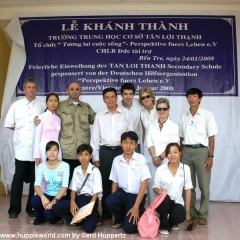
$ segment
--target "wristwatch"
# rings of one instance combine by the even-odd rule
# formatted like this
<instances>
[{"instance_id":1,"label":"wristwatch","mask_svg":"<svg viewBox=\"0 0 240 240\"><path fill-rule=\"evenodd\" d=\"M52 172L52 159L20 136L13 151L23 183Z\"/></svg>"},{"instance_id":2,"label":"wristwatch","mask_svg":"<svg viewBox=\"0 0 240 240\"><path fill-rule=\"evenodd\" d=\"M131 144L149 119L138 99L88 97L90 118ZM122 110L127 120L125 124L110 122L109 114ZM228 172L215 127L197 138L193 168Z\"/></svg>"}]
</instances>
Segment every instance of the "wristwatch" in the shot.
<instances>
[{"instance_id":1,"label":"wristwatch","mask_svg":"<svg viewBox=\"0 0 240 240\"><path fill-rule=\"evenodd\" d=\"M214 155L208 155L208 157L214 158Z\"/></svg>"},{"instance_id":2,"label":"wristwatch","mask_svg":"<svg viewBox=\"0 0 240 240\"><path fill-rule=\"evenodd\" d=\"M154 157L156 157L158 156L154 154L154 155L151 156L153 160Z\"/></svg>"}]
</instances>

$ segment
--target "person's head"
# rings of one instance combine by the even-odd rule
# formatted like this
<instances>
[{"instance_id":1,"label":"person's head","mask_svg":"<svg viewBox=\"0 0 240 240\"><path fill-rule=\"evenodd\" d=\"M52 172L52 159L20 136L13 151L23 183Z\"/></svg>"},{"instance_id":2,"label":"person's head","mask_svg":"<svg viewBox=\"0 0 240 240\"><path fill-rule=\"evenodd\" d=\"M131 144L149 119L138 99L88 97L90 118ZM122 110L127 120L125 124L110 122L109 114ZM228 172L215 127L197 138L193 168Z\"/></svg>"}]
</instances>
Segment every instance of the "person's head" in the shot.
<instances>
[{"instance_id":1,"label":"person's head","mask_svg":"<svg viewBox=\"0 0 240 240\"><path fill-rule=\"evenodd\" d=\"M91 146L87 144L82 144L80 145L79 145L77 149L77 153L79 161L82 165L88 165L90 161L92 158L92 154L93 150Z\"/></svg>"},{"instance_id":2,"label":"person's head","mask_svg":"<svg viewBox=\"0 0 240 240\"><path fill-rule=\"evenodd\" d=\"M115 88L109 87L110 88L105 88L103 91L103 100L105 104L106 104L108 108L116 107L117 105L118 96L117 98L117 92Z\"/></svg>"},{"instance_id":3,"label":"person's head","mask_svg":"<svg viewBox=\"0 0 240 240\"><path fill-rule=\"evenodd\" d=\"M77 82L71 82L68 87L67 89L67 93L69 97L70 101L74 102L78 102L79 100L79 98L81 94L81 88L79 83Z\"/></svg>"},{"instance_id":4,"label":"person's head","mask_svg":"<svg viewBox=\"0 0 240 240\"><path fill-rule=\"evenodd\" d=\"M50 160L56 160L58 158L59 150L59 144L55 141L49 141L46 145L46 151L47 159Z\"/></svg>"},{"instance_id":5,"label":"person's head","mask_svg":"<svg viewBox=\"0 0 240 240\"><path fill-rule=\"evenodd\" d=\"M51 93L47 95L46 100L46 105L48 110L52 112L55 112L57 108L59 103L59 99L58 95L54 93Z\"/></svg>"},{"instance_id":6,"label":"person's head","mask_svg":"<svg viewBox=\"0 0 240 240\"><path fill-rule=\"evenodd\" d=\"M168 159L170 163L175 163L179 161L180 161L181 155L181 148L179 144L177 143L170 143L166 146L165 150L165 154Z\"/></svg>"},{"instance_id":7,"label":"person's head","mask_svg":"<svg viewBox=\"0 0 240 240\"><path fill-rule=\"evenodd\" d=\"M195 107L199 106L199 105L201 102L203 95L202 91L200 89L196 88L192 88L188 89L188 90L186 94L187 100L190 106L191 107Z\"/></svg>"},{"instance_id":8,"label":"person's head","mask_svg":"<svg viewBox=\"0 0 240 240\"><path fill-rule=\"evenodd\" d=\"M135 86L131 83L125 83L121 86L121 90L120 90L123 102L126 104L131 104L135 93Z\"/></svg>"},{"instance_id":9,"label":"person's head","mask_svg":"<svg viewBox=\"0 0 240 240\"><path fill-rule=\"evenodd\" d=\"M160 119L164 118L168 118L169 114L170 107L169 100L166 98L162 98L162 97L158 99L156 103L156 108L158 115Z\"/></svg>"},{"instance_id":10,"label":"person's head","mask_svg":"<svg viewBox=\"0 0 240 240\"><path fill-rule=\"evenodd\" d=\"M136 149L138 140L138 136L135 132L131 131L127 131L129 132L124 132L121 136L121 145L124 153L129 155L134 153L135 149Z\"/></svg>"},{"instance_id":11,"label":"person's head","mask_svg":"<svg viewBox=\"0 0 240 240\"><path fill-rule=\"evenodd\" d=\"M155 96L151 88L149 87L144 87L140 89L139 94L139 100L140 104L141 104L147 108L151 107L153 107L151 106L155 104Z\"/></svg>"},{"instance_id":12,"label":"person's head","mask_svg":"<svg viewBox=\"0 0 240 240\"><path fill-rule=\"evenodd\" d=\"M28 78L24 80L23 87L23 91L24 89L25 96L27 99L27 100L31 101L35 99L37 90L37 83L35 79L33 78Z\"/></svg>"}]
</instances>

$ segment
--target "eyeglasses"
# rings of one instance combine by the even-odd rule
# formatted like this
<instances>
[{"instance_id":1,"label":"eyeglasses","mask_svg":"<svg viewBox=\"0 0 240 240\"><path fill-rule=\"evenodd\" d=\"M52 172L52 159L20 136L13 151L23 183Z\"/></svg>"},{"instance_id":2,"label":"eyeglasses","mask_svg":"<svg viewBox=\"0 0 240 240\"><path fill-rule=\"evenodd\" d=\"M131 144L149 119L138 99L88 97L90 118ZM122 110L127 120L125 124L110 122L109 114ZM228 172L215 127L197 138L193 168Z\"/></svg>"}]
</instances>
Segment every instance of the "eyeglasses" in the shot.
<instances>
[{"instance_id":1,"label":"eyeglasses","mask_svg":"<svg viewBox=\"0 0 240 240\"><path fill-rule=\"evenodd\" d=\"M156 108L158 112L159 111L166 111L170 108Z\"/></svg>"},{"instance_id":2,"label":"eyeglasses","mask_svg":"<svg viewBox=\"0 0 240 240\"><path fill-rule=\"evenodd\" d=\"M150 98L152 96L150 95L145 95L147 96L143 96L139 99L144 100L146 98Z\"/></svg>"}]
</instances>

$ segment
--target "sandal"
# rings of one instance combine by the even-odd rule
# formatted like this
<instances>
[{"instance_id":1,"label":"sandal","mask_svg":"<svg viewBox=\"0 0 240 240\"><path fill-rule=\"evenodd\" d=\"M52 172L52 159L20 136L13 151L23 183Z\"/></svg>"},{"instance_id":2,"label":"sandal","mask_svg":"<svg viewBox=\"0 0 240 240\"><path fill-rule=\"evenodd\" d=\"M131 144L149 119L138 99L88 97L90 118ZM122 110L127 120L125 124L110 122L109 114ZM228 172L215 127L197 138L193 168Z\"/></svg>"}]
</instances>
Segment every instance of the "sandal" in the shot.
<instances>
[{"instance_id":1,"label":"sandal","mask_svg":"<svg viewBox=\"0 0 240 240\"><path fill-rule=\"evenodd\" d=\"M122 223L116 223L111 226L113 227L111 228L118 229L122 227Z\"/></svg>"},{"instance_id":2,"label":"sandal","mask_svg":"<svg viewBox=\"0 0 240 240\"><path fill-rule=\"evenodd\" d=\"M194 218L196 219L191 220L187 228L187 231L191 231L195 229L196 225L198 224L199 218Z\"/></svg>"}]
</instances>

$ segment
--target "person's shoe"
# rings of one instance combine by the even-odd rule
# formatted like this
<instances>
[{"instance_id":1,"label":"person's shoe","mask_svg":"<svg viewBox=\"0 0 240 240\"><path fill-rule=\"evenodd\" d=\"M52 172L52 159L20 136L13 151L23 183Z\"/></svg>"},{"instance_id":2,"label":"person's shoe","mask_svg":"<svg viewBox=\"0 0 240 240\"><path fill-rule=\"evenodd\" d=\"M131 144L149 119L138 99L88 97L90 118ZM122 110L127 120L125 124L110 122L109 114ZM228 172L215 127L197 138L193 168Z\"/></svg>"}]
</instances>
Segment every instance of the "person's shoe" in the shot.
<instances>
[{"instance_id":1,"label":"person's shoe","mask_svg":"<svg viewBox=\"0 0 240 240\"><path fill-rule=\"evenodd\" d=\"M173 226L172 229L174 231L176 231L180 229L178 224L177 224Z\"/></svg>"},{"instance_id":2,"label":"person's shoe","mask_svg":"<svg viewBox=\"0 0 240 240\"><path fill-rule=\"evenodd\" d=\"M117 229L122 228L122 223L114 223L112 226L112 228Z\"/></svg>"},{"instance_id":3,"label":"person's shoe","mask_svg":"<svg viewBox=\"0 0 240 240\"><path fill-rule=\"evenodd\" d=\"M9 213L9 218L17 218L18 216L18 214L16 213Z\"/></svg>"},{"instance_id":4,"label":"person's shoe","mask_svg":"<svg viewBox=\"0 0 240 240\"><path fill-rule=\"evenodd\" d=\"M168 235L169 233L169 231L167 230L161 230L160 228L159 233L163 235Z\"/></svg>"},{"instance_id":5,"label":"person's shoe","mask_svg":"<svg viewBox=\"0 0 240 240\"><path fill-rule=\"evenodd\" d=\"M64 224L64 220L63 219L59 219L61 220L57 221L57 224Z\"/></svg>"},{"instance_id":6,"label":"person's shoe","mask_svg":"<svg viewBox=\"0 0 240 240\"><path fill-rule=\"evenodd\" d=\"M27 213L29 217L35 217L35 212L33 211L28 211Z\"/></svg>"},{"instance_id":7,"label":"person's shoe","mask_svg":"<svg viewBox=\"0 0 240 240\"><path fill-rule=\"evenodd\" d=\"M199 218L193 218L195 219L191 219L189 224L187 228L187 231L191 231L195 229L196 225L198 224Z\"/></svg>"},{"instance_id":8,"label":"person's shoe","mask_svg":"<svg viewBox=\"0 0 240 240\"><path fill-rule=\"evenodd\" d=\"M201 217L200 216L198 223L200 225L207 225L208 221L207 222L207 218Z\"/></svg>"},{"instance_id":9,"label":"person's shoe","mask_svg":"<svg viewBox=\"0 0 240 240\"><path fill-rule=\"evenodd\" d=\"M102 216L101 218L100 216L98 220L97 218L97 221L96 225L98 226L102 226L103 224Z\"/></svg>"}]
</instances>

